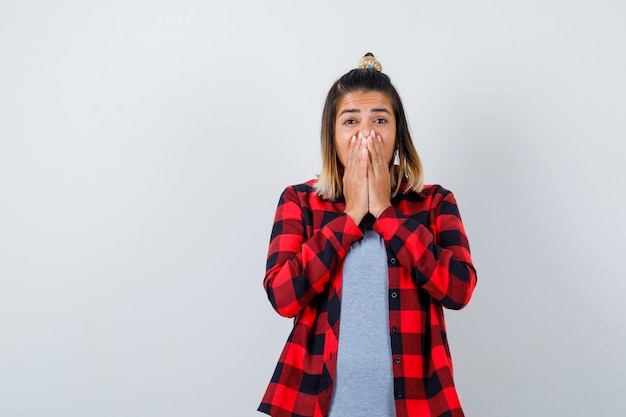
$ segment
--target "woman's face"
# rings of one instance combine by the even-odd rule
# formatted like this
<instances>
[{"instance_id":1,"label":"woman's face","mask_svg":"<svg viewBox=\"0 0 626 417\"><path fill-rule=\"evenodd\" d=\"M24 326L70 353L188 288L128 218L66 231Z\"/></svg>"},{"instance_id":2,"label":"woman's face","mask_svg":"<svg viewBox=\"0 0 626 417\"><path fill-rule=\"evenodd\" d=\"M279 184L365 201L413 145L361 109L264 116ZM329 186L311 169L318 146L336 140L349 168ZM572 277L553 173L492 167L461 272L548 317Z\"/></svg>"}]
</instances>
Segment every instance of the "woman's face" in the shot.
<instances>
[{"instance_id":1,"label":"woman's face","mask_svg":"<svg viewBox=\"0 0 626 417\"><path fill-rule=\"evenodd\" d=\"M394 155L396 135L396 123L391 100L386 94L375 91L367 92L352 92L346 94L338 100L335 124L335 142L339 159L344 167L348 151L349 142L353 136L359 137L360 133L368 137L373 129L375 135L379 135L382 140L386 162L389 164Z\"/></svg>"}]
</instances>

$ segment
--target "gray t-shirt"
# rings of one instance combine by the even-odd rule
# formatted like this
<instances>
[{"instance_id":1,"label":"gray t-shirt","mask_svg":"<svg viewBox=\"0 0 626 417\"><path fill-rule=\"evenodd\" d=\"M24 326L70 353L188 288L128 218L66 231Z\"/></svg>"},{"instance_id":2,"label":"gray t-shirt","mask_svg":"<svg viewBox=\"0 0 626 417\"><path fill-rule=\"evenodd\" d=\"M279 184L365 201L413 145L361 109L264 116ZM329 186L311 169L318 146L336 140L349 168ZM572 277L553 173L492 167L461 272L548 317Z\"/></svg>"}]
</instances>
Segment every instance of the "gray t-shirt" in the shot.
<instances>
[{"instance_id":1,"label":"gray t-shirt","mask_svg":"<svg viewBox=\"0 0 626 417\"><path fill-rule=\"evenodd\" d=\"M387 255L383 240L378 234L372 231L366 231L363 239L352 246L344 261L343 270L342 296L336 377L329 417L395 417L392 364L389 328Z\"/></svg>"}]
</instances>

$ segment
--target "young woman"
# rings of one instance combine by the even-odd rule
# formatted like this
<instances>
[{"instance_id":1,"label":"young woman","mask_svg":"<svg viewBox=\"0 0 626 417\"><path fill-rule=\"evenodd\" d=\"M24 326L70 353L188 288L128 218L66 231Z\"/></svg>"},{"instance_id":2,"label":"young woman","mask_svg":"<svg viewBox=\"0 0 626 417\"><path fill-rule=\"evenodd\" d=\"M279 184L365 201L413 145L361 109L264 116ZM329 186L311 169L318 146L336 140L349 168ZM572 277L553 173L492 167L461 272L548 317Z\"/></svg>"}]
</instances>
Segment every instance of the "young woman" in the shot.
<instances>
[{"instance_id":1,"label":"young woman","mask_svg":"<svg viewBox=\"0 0 626 417\"><path fill-rule=\"evenodd\" d=\"M442 307L461 310L468 302L476 284L476 273L471 260L468 242L453 193L438 185L423 185L421 163L412 141L402 103L395 88L373 55L366 54L356 69L349 71L335 82L328 93L322 117L322 169L318 178L285 189L279 200L269 246L264 286L270 302L280 315L295 318L293 327L258 411L277 417L313 416L318 417L455 417L464 416L455 387Z\"/></svg>"}]
</instances>

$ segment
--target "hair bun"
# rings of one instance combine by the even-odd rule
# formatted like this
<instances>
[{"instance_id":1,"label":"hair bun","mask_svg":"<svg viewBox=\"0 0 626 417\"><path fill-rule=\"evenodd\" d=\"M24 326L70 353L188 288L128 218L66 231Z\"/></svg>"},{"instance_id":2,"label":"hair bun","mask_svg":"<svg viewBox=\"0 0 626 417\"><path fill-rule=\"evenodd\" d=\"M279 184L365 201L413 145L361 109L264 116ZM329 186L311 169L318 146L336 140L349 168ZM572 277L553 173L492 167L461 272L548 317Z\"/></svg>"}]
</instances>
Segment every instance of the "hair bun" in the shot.
<instances>
[{"instance_id":1,"label":"hair bun","mask_svg":"<svg viewBox=\"0 0 626 417\"><path fill-rule=\"evenodd\" d=\"M361 59L358 65L357 64L357 69L361 69L376 70L382 73L382 67L381 63L377 60L371 52L367 52Z\"/></svg>"}]
</instances>

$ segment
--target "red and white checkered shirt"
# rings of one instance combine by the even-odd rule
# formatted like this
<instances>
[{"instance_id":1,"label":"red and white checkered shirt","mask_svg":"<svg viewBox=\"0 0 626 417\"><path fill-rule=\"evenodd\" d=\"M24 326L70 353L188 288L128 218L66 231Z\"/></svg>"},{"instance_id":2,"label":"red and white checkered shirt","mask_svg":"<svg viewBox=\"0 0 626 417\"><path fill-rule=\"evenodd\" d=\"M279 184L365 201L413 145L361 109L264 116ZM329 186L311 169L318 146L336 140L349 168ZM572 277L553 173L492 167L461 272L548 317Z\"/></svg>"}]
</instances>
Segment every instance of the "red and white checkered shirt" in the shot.
<instances>
[{"instance_id":1,"label":"red and white checkered shirt","mask_svg":"<svg viewBox=\"0 0 626 417\"><path fill-rule=\"evenodd\" d=\"M459 310L468 303L476 284L476 273L471 260L468 242L453 193L438 185L428 185L420 192L402 193L392 199L392 205L375 220L372 229L383 237L388 256L389 294L389 331L391 347L396 413L398 417L460 417L463 413L455 387L442 307ZM316 179L303 184L287 187L280 197L269 246L264 286L271 304L280 315L294 318L294 326L258 410L274 417L326 417L329 411L336 369L341 303L342 263L351 246L363 237L363 233L350 217L343 213L345 205L344 200L330 201L317 195L313 188Z\"/></svg>"}]
</instances>

